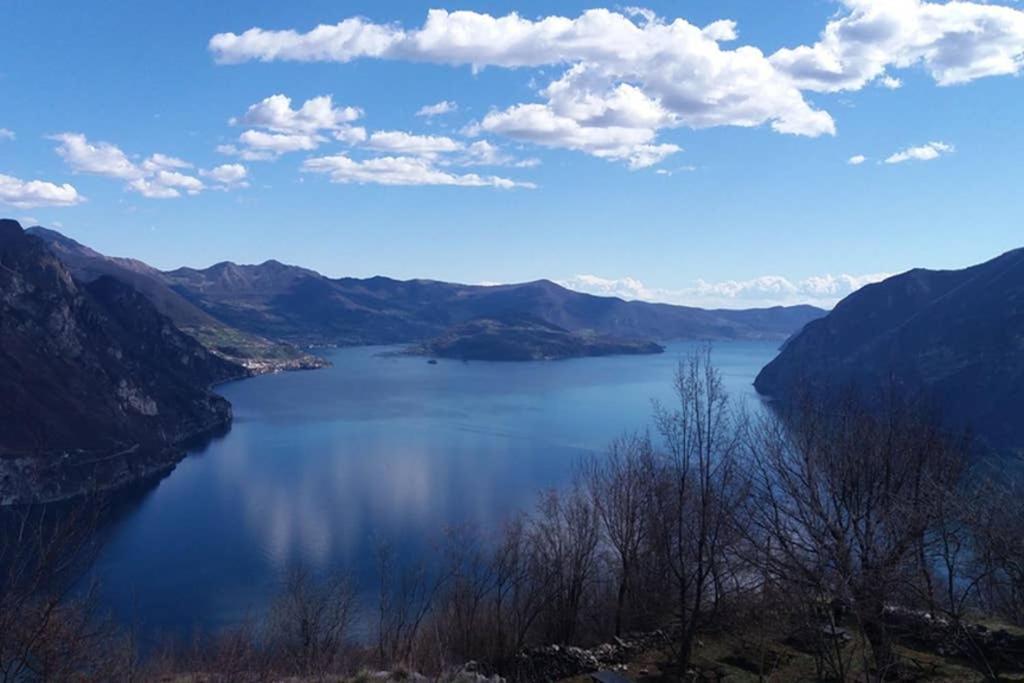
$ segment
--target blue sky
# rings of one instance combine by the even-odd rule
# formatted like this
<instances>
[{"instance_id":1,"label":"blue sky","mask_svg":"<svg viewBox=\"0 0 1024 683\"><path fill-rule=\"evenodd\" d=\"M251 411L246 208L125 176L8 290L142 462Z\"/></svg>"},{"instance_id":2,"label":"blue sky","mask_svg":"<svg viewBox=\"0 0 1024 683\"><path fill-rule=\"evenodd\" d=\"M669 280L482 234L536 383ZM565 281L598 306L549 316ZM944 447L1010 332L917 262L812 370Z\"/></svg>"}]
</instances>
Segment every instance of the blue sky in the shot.
<instances>
[{"instance_id":1,"label":"blue sky","mask_svg":"<svg viewBox=\"0 0 1024 683\"><path fill-rule=\"evenodd\" d=\"M914 267L962 267L1024 244L1020 208L1024 39L1024 6L1011 2L950 6L913 0L652 2L640 10L609 4L509 2L131 2L77 3L7 0L0 4L6 45L0 66L0 214L50 225L108 254L135 256L162 268L280 259L332 275L421 277L468 282L509 282L548 277L581 289L642 298L727 307L803 301L826 304L873 277ZM416 112L444 101L454 110L429 117Z\"/></svg>"}]
</instances>

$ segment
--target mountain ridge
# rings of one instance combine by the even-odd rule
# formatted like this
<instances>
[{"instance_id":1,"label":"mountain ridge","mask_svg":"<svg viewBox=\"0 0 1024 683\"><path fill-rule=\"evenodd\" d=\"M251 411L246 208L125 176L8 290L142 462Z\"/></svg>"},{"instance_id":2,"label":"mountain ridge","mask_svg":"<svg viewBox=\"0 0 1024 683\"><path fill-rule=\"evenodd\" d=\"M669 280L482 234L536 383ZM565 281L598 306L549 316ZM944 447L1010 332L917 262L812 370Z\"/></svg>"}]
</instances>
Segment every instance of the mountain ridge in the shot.
<instances>
[{"instance_id":1,"label":"mountain ridge","mask_svg":"<svg viewBox=\"0 0 1024 683\"><path fill-rule=\"evenodd\" d=\"M828 316L808 324L759 375L754 383L759 392L786 400L802 389L833 394L844 385L874 391L891 384L907 393L924 397L943 414L949 427L973 430L981 440L996 448L1024 449L1024 428L1014 408L1024 397L1024 248L1012 250L985 262L960 270L915 269L866 287L843 300Z\"/></svg>"},{"instance_id":2,"label":"mountain ridge","mask_svg":"<svg viewBox=\"0 0 1024 683\"><path fill-rule=\"evenodd\" d=\"M300 346L329 346L418 343L436 337L452 326L479 318L507 315L530 315L574 333L590 333L630 339L761 339L784 340L809 321L826 312L808 305L751 309L705 309L598 296L572 291L548 279L490 286L461 284L421 278L401 280L379 275L367 278L342 277L332 278L306 268L269 259L259 264L240 264L225 260L204 268L184 267L166 271L146 270L144 276L159 281L159 286L187 304L194 310L244 334Z\"/></svg>"}]
</instances>

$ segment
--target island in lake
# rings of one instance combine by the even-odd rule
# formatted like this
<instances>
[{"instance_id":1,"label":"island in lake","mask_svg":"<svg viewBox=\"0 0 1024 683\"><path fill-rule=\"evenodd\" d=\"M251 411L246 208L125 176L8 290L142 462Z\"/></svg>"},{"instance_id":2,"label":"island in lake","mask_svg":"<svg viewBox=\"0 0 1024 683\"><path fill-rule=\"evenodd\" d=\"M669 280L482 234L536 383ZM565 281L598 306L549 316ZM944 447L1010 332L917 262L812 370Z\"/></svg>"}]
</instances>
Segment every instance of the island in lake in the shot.
<instances>
[{"instance_id":1,"label":"island in lake","mask_svg":"<svg viewBox=\"0 0 1024 683\"><path fill-rule=\"evenodd\" d=\"M440 358L467 360L512 361L551 360L582 357L621 355L656 354L664 352L664 347L650 340L621 338L585 332L574 332L537 318L526 316L507 316L478 318L451 327L437 337L408 349L411 354Z\"/></svg>"}]
</instances>

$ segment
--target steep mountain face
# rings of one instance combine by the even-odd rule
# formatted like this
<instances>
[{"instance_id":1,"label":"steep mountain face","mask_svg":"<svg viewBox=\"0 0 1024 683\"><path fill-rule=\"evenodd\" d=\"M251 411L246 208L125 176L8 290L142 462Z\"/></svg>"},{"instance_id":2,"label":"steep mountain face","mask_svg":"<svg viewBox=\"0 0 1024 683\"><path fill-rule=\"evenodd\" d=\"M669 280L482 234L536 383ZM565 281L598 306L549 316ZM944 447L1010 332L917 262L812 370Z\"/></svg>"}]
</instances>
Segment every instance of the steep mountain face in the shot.
<instances>
[{"instance_id":1,"label":"steep mountain face","mask_svg":"<svg viewBox=\"0 0 1024 683\"><path fill-rule=\"evenodd\" d=\"M224 427L231 420L230 404L209 391L210 384L245 374L243 368L207 352L198 342L180 331L131 286L105 275L85 284L78 283L41 240L24 233L16 221L0 220L0 396L0 502L61 497L94 485L104 489L172 465L177 456L174 446L183 440Z\"/></svg>"},{"instance_id":2,"label":"steep mountain face","mask_svg":"<svg viewBox=\"0 0 1024 683\"><path fill-rule=\"evenodd\" d=\"M270 261L253 267L223 263L204 270L182 269L165 273L166 282L177 292L209 314L247 332L303 344L378 344L416 342L436 336L452 325L479 318L512 315L532 317L574 332L588 332L619 337L665 339L784 339L825 312L810 306L782 307L753 310L709 310L600 297L570 291L548 280L490 287L453 284L426 280L398 281L383 277L330 279L311 271Z\"/></svg>"},{"instance_id":3,"label":"steep mountain face","mask_svg":"<svg viewBox=\"0 0 1024 683\"><path fill-rule=\"evenodd\" d=\"M663 347L652 341L624 339L606 336L571 332L541 320L518 316L506 316L501 318L482 318L455 325L439 336L413 349L414 353L441 358L501 361L549 360L594 356L656 354L665 351Z\"/></svg>"},{"instance_id":4,"label":"steep mountain face","mask_svg":"<svg viewBox=\"0 0 1024 683\"><path fill-rule=\"evenodd\" d=\"M157 311L171 319L177 327L198 340L211 351L254 372L289 369L322 367L324 362L291 346L236 329L203 310L169 287L162 272L141 261L133 259L106 256L55 231L40 227L32 227L26 232L43 240L70 271L76 280L87 283L103 276L110 276L130 285L148 299Z\"/></svg>"},{"instance_id":5,"label":"steep mountain face","mask_svg":"<svg viewBox=\"0 0 1024 683\"><path fill-rule=\"evenodd\" d=\"M1024 449L1024 420L1020 411L1024 400L1024 249L1008 253L983 264L959 271L914 270L862 289L841 302L828 316L808 324L760 374L754 384L761 393L784 398L804 390L832 392L853 385L870 390L893 386L923 397L938 406L952 428L970 428L984 441L997 448Z\"/></svg>"}]
</instances>

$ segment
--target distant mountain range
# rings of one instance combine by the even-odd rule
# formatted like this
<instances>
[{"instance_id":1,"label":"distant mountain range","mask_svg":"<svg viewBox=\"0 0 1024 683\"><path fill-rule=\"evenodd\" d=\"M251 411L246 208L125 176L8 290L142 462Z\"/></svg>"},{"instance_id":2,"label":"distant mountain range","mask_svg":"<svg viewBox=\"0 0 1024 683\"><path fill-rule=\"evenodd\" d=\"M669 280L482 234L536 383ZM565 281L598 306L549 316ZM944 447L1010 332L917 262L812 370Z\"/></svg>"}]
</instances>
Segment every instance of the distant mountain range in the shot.
<instances>
[{"instance_id":1,"label":"distant mountain range","mask_svg":"<svg viewBox=\"0 0 1024 683\"><path fill-rule=\"evenodd\" d=\"M758 376L755 385L759 392L784 399L803 391L822 391L829 395L851 386L872 391L892 387L927 400L941 411L951 428L970 428L984 442L996 448L1024 450L1024 248L973 267L956 271L913 270L861 289L840 302L828 316L808 324Z\"/></svg>"},{"instance_id":2,"label":"distant mountain range","mask_svg":"<svg viewBox=\"0 0 1024 683\"><path fill-rule=\"evenodd\" d=\"M0 503L20 500L58 498L96 486L102 488L134 480L172 465L180 452L176 448L183 440L227 426L232 413L227 401L209 392L210 384L247 374L243 368L208 352L200 343L180 331L132 286L105 274L87 282L76 281L44 242L24 233L16 221L0 220L0 396Z\"/></svg>"},{"instance_id":3,"label":"distant mountain range","mask_svg":"<svg viewBox=\"0 0 1024 683\"><path fill-rule=\"evenodd\" d=\"M205 269L181 268L163 273L136 260L107 257L53 231L32 227L29 232L49 242L78 278L88 279L99 273L112 274L129 281L185 330L218 324L256 337L298 345L355 345L417 343L442 334L450 327L475 319L511 315L529 317L567 330L625 338L669 339L783 339L826 312L811 305L744 310L711 310L600 297L568 290L548 280L497 286L474 286L427 280L400 281L384 277L331 279L311 270L271 260L255 266L222 262Z\"/></svg>"}]
</instances>

